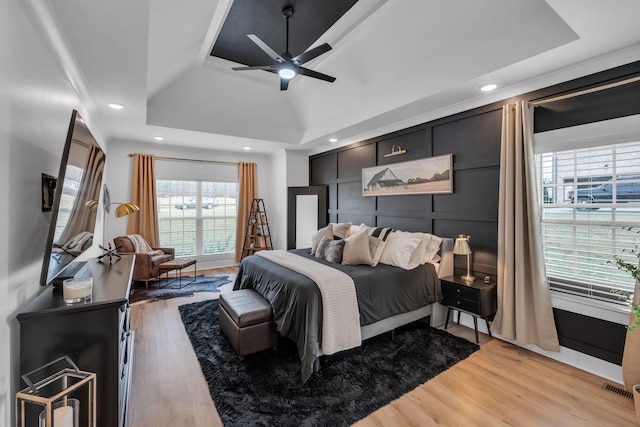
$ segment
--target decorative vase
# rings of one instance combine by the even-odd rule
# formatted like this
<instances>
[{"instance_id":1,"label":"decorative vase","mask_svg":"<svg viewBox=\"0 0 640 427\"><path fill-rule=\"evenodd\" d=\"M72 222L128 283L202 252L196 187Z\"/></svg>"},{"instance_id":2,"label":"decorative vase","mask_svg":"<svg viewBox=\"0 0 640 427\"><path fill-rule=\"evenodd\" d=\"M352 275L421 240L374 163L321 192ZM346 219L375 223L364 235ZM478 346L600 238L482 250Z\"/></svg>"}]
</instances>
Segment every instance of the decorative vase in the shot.
<instances>
[{"instance_id":1,"label":"decorative vase","mask_svg":"<svg viewBox=\"0 0 640 427\"><path fill-rule=\"evenodd\" d=\"M640 384L637 384L633 386L633 397L635 409L637 423L640 425Z\"/></svg>"},{"instance_id":2,"label":"decorative vase","mask_svg":"<svg viewBox=\"0 0 640 427\"><path fill-rule=\"evenodd\" d=\"M627 333L625 339L625 343L622 361L622 374L625 390L630 391L634 389L636 384L640 385L640 328ZM633 304L640 304L640 292L634 292ZM633 312L630 315L629 326L634 322L635 318Z\"/></svg>"}]
</instances>

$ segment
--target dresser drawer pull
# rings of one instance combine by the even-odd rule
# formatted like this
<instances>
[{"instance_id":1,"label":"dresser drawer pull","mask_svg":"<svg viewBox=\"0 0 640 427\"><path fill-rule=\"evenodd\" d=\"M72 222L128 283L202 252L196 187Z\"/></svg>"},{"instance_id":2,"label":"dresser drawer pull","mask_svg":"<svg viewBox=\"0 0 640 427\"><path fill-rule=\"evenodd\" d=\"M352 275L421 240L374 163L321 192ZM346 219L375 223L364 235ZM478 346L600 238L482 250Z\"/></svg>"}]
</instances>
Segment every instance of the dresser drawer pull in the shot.
<instances>
[{"instance_id":1,"label":"dresser drawer pull","mask_svg":"<svg viewBox=\"0 0 640 427\"><path fill-rule=\"evenodd\" d=\"M456 292L459 293L462 291L458 288L456 288Z\"/></svg>"}]
</instances>

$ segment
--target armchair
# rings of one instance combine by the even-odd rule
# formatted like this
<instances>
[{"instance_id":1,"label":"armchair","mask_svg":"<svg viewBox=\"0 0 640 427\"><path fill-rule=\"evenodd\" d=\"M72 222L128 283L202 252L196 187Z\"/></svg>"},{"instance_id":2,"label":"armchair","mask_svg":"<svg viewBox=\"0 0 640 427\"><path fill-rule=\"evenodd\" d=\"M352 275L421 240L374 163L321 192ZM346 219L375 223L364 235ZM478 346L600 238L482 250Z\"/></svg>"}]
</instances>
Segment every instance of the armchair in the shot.
<instances>
[{"instance_id":1,"label":"armchair","mask_svg":"<svg viewBox=\"0 0 640 427\"><path fill-rule=\"evenodd\" d=\"M173 248L151 248L155 251L161 251L164 253L144 252L136 252L134 244L128 236L120 236L114 238L115 247L118 248L118 253L125 254L123 253L135 254L135 262L133 276L133 280L141 281L145 281L145 285L148 290L148 280L160 276L159 265L163 263L174 259L175 252Z\"/></svg>"}]
</instances>

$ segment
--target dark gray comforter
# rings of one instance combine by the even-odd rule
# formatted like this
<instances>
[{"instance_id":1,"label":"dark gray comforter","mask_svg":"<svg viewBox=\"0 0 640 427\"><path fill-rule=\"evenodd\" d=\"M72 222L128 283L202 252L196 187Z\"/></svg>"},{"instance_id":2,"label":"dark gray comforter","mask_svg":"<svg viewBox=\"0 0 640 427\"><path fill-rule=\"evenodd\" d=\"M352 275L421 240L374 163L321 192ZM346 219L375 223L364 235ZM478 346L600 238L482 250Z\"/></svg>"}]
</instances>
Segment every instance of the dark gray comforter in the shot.
<instances>
[{"instance_id":1,"label":"dark gray comforter","mask_svg":"<svg viewBox=\"0 0 640 427\"><path fill-rule=\"evenodd\" d=\"M234 289L252 288L267 299L273 307L275 323L280 334L294 341L297 345L301 366L302 382L306 381L312 373L315 362L321 354L322 308L320 291L314 282L305 276L258 256L248 256L241 261ZM291 250L291 252L338 269L351 276L355 284L360 316L360 325L367 325L398 314L415 310L442 299L440 283L433 265L426 264L409 271L380 263L375 267L360 265L353 266L331 263L313 256L308 249Z\"/></svg>"}]
</instances>

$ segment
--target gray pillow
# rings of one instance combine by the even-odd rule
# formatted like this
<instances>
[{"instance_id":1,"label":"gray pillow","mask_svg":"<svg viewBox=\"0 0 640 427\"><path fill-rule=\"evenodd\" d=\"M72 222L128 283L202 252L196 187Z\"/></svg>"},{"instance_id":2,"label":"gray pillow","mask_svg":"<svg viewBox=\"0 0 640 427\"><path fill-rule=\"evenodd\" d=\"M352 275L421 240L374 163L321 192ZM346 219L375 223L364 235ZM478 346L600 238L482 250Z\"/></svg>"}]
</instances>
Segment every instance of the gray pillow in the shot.
<instances>
[{"instance_id":1,"label":"gray pillow","mask_svg":"<svg viewBox=\"0 0 640 427\"><path fill-rule=\"evenodd\" d=\"M343 239L337 240L331 240L323 236L316 250L315 255L317 257L322 258L330 262L337 263L341 263L345 243Z\"/></svg>"},{"instance_id":2,"label":"gray pillow","mask_svg":"<svg viewBox=\"0 0 640 427\"><path fill-rule=\"evenodd\" d=\"M333 239L332 223L327 225L327 226L316 231L312 236L312 242L311 255L314 255L320 242L323 237L327 237L329 239Z\"/></svg>"}]
</instances>

